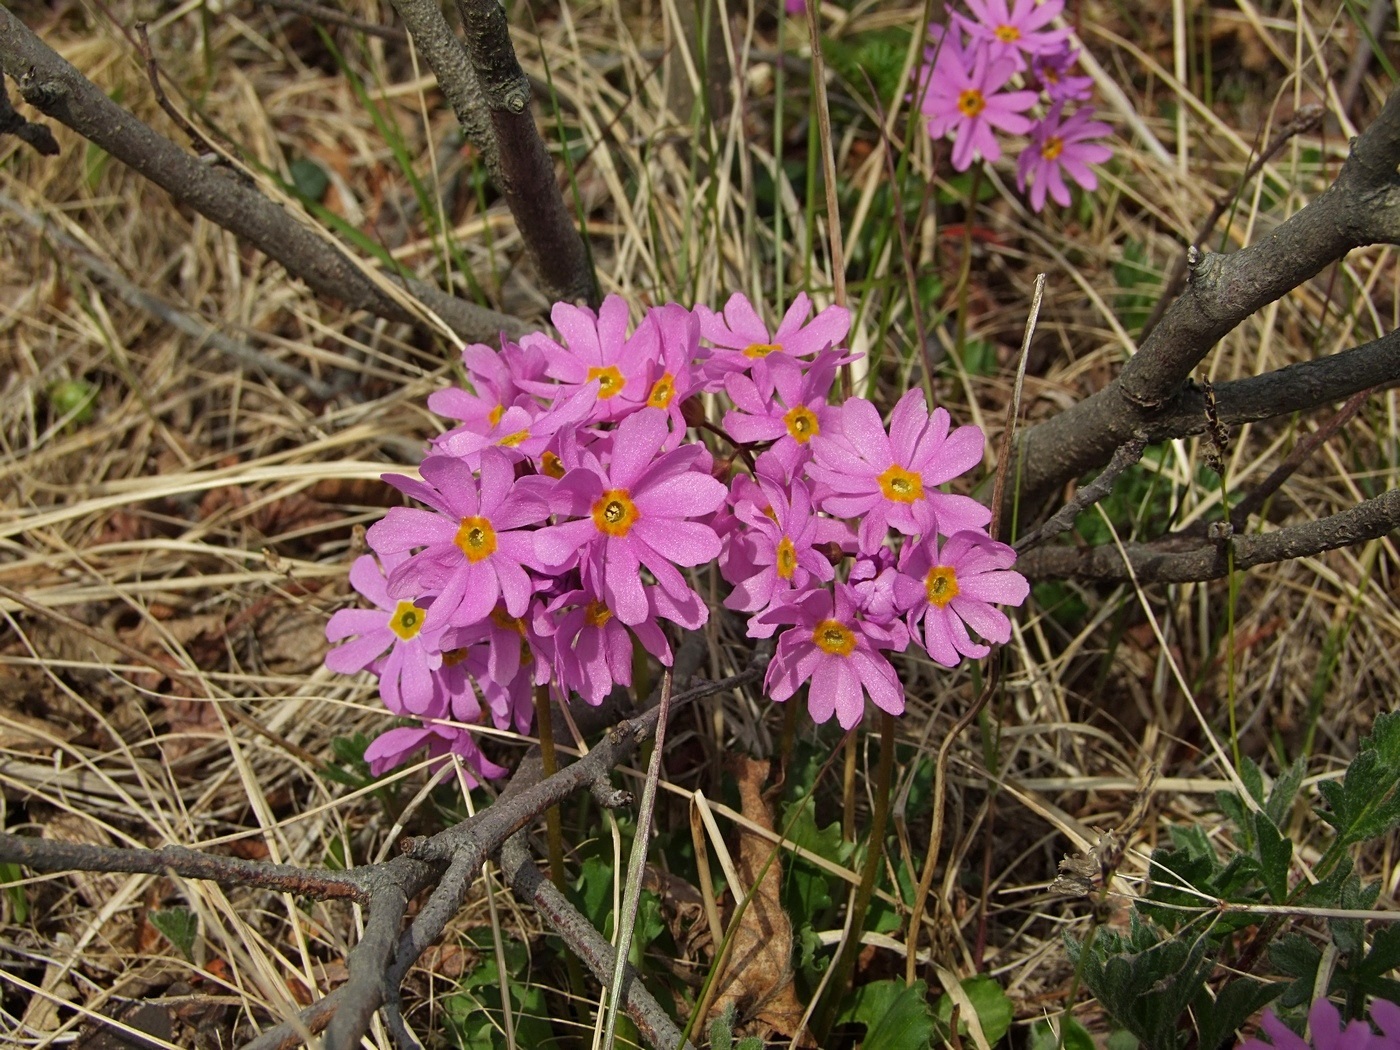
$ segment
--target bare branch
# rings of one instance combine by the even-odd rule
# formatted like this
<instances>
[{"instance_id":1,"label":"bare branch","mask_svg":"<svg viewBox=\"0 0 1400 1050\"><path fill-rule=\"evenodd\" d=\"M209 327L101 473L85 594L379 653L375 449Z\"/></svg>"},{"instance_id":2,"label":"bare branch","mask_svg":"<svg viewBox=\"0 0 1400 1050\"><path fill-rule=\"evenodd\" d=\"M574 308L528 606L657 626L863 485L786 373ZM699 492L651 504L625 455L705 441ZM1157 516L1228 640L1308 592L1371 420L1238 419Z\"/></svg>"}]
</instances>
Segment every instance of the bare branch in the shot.
<instances>
[{"instance_id":1,"label":"bare branch","mask_svg":"<svg viewBox=\"0 0 1400 1050\"><path fill-rule=\"evenodd\" d=\"M1393 490L1349 510L1318 521L1286 527L1266 534L1237 536L1227 540L1174 537L1148 544L1124 543L1122 554L1116 546L1105 545L1086 549L1063 547L1042 547L1026 553L1018 561L1016 569L1032 579L1073 578L1086 581L1119 582L1135 579L1141 584L1197 582L1222 578L1228 573L1227 544L1232 544L1234 569L1241 570L1268 563L1296 559L1383 537L1400 527L1400 490Z\"/></svg>"},{"instance_id":2,"label":"bare branch","mask_svg":"<svg viewBox=\"0 0 1400 1050\"><path fill-rule=\"evenodd\" d=\"M59 154L59 145L46 125L31 123L15 111L8 95L8 89L0 82L0 135L13 134L25 142L42 155L53 156Z\"/></svg>"},{"instance_id":3,"label":"bare branch","mask_svg":"<svg viewBox=\"0 0 1400 1050\"><path fill-rule=\"evenodd\" d=\"M553 164L538 131L530 108L531 86L519 64L512 46L504 8L498 0L457 0L465 32L466 50L482 93L495 146L494 180L509 206L547 290L555 299L598 304L600 296L590 256L560 191Z\"/></svg>"},{"instance_id":4,"label":"bare branch","mask_svg":"<svg viewBox=\"0 0 1400 1050\"><path fill-rule=\"evenodd\" d=\"M1192 244L1201 246L1211 236L1217 224L1238 198L1239 194L1283 148L1293 137L1310 132L1320 125L1325 115L1325 110L1319 105L1313 104L1302 107L1280 127L1272 140L1255 158L1243 173L1236 190L1219 195L1211 211L1197 229ZM1140 338L1145 340L1185 284L1190 247L1184 245L1165 284L1161 295L1143 326Z\"/></svg>"},{"instance_id":5,"label":"bare branch","mask_svg":"<svg viewBox=\"0 0 1400 1050\"><path fill-rule=\"evenodd\" d=\"M77 132L171 194L177 200L258 248L307 283L316 294L400 322L424 323L409 297L419 300L462 339L493 340L501 333L521 335L528 328L521 320L462 301L423 281L404 280L405 297L396 297L372 280L359 265L323 236L296 221L292 215L235 176L206 165L128 113L31 32L9 9L0 5L0 69L16 81L26 102Z\"/></svg>"},{"instance_id":6,"label":"bare branch","mask_svg":"<svg viewBox=\"0 0 1400 1050\"><path fill-rule=\"evenodd\" d=\"M1022 437L1022 505L1040 506L1062 484L1102 465L1140 429L1152 435L1162 432L1161 416L1178 411L1178 400L1193 370L1219 340L1257 310L1283 296L1356 247L1379 242L1400 243L1400 93L1393 92L1377 120L1353 142L1351 153L1334 183L1308 205L1254 244L1225 256L1192 249L1187 291L1178 299L1109 386L1071 408L1028 430ZM1332 394L1332 400L1347 397L1354 389Z\"/></svg>"},{"instance_id":7,"label":"bare branch","mask_svg":"<svg viewBox=\"0 0 1400 1050\"><path fill-rule=\"evenodd\" d=\"M370 897L363 872L314 871L288 865L259 863L172 846L154 850L133 849L67 842L0 833L0 862L20 864L39 872L67 872L71 871L122 872L180 876L211 881L223 885L257 886L317 899L344 899L364 901Z\"/></svg>"},{"instance_id":8,"label":"bare branch","mask_svg":"<svg viewBox=\"0 0 1400 1050\"><path fill-rule=\"evenodd\" d=\"M611 982L616 956L613 947L539 870L524 841L524 833L511 838L501 849L501 869L504 879L518 898L532 905L549 926L560 935L599 981L606 986ZM687 1040L648 991L631 966L626 964L623 977L624 999L622 1005L647 1042L660 1050L693 1050L693 1045Z\"/></svg>"}]
</instances>

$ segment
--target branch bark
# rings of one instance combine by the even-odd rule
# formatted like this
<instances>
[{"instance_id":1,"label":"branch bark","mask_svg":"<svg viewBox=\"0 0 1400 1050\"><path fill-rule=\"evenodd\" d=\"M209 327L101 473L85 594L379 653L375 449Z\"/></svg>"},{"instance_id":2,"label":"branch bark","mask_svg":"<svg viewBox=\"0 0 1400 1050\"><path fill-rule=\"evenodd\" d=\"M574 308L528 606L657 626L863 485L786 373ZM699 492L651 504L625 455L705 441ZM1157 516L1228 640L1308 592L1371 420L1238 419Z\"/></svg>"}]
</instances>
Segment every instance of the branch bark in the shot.
<instances>
[{"instance_id":1,"label":"branch bark","mask_svg":"<svg viewBox=\"0 0 1400 1050\"><path fill-rule=\"evenodd\" d=\"M1147 544L1125 543L1122 548L1106 545L1085 549L1043 546L1019 557L1016 569L1032 579L1073 578L1086 581L1121 582L1135 579L1139 584L1199 582L1222 578L1230 571L1226 545L1233 545L1233 566L1236 571L1267 563L1296 559L1383 537L1400 527L1400 490L1393 490L1337 515L1259 535L1235 536L1228 540L1173 537Z\"/></svg>"},{"instance_id":2,"label":"branch bark","mask_svg":"<svg viewBox=\"0 0 1400 1050\"><path fill-rule=\"evenodd\" d=\"M1400 244L1400 93L1393 93L1375 122L1356 140L1336 181L1311 203L1256 243L1226 256L1191 249L1187 290L1166 313L1112 383L1084 401L1025 432L1020 443L1022 508L1037 509L1063 484L1103 465L1137 432L1162 433L1164 417L1180 416L1182 391L1194 369L1218 341L1256 311L1286 294L1356 247L1383 242ZM1333 394L1328 400L1340 400L1356 389Z\"/></svg>"},{"instance_id":3,"label":"branch bark","mask_svg":"<svg viewBox=\"0 0 1400 1050\"><path fill-rule=\"evenodd\" d=\"M467 33L465 46L448 25L437 0L391 0L419 52L427 62L466 135L478 152L510 209L547 294L557 300L584 301L596 307L601 298L587 249L561 194L553 166L530 111L531 88L512 47L503 9L497 0L463 0L458 6Z\"/></svg>"},{"instance_id":4,"label":"branch bark","mask_svg":"<svg viewBox=\"0 0 1400 1050\"><path fill-rule=\"evenodd\" d=\"M426 317L413 307L416 298L463 340L474 341L495 340L500 334L521 335L529 328L522 320L465 302L423 281L403 280L403 295L396 296L382 287L324 235L311 230L251 186L197 159L124 110L30 31L9 9L0 5L0 69L17 82L23 100L95 144L165 190L178 201L255 246L305 282L316 294L391 320L422 324Z\"/></svg>"}]
</instances>

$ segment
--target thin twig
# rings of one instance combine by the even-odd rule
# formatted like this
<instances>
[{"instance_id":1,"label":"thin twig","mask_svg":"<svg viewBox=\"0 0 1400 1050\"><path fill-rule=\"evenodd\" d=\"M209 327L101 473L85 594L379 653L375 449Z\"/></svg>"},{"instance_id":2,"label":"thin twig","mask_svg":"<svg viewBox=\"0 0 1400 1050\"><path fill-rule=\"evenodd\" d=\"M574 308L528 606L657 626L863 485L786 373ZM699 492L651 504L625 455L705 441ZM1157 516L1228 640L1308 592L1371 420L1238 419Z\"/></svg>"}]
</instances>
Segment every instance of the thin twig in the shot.
<instances>
[{"instance_id":1,"label":"thin twig","mask_svg":"<svg viewBox=\"0 0 1400 1050\"><path fill-rule=\"evenodd\" d=\"M350 15L338 9L305 0L255 0L260 4L275 9L290 11L320 22L341 26L392 42L403 43L407 41L407 34L400 28L366 21Z\"/></svg>"},{"instance_id":2,"label":"thin twig","mask_svg":"<svg viewBox=\"0 0 1400 1050\"><path fill-rule=\"evenodd\" d=\"M1232 509L1230 519L1232 527L1237 534L1243 532L1251 516L1259 511L1267 500L1279 489L1286 480L1324 444L1352 419L1376 390L1372 388L1355 393L1343 407L1315 431L1306 435L1271 473Z\"/></svg>"},{"instance_id":3,"label":"thin twig","mask_svg":"<svg viewBox=\"0 0 1400 1050\"><path fill-rule=\"evenodd\" d=\"M1079 514L1108 495L1117 479L1126 469L1140 461L1147 444L1145 436L1138 436L1121 447L1107 466L1089 483L1080 487L1070 501L1039 527L1017 539L1013 545L1018 552L1027 550L1072 528Z\"/></svg>"}]
</instances>

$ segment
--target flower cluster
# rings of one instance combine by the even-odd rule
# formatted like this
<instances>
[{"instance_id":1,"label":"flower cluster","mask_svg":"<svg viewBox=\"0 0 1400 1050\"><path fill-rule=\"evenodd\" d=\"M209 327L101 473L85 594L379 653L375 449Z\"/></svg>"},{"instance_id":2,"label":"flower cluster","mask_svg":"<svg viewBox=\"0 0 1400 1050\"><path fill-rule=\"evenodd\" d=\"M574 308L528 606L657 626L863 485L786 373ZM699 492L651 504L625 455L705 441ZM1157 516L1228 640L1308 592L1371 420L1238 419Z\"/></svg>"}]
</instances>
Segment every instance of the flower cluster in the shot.
<instances>
[{"instance_id":1,"label":"flower cluster","mask_svg":"<svg viewBox=\"0 0 1400 1050\"><path fill-rule=\"evenodd\" d=\"M1106 162L1112 151L1098 140L1112 133L1110 126L1094 119L1094 107L1084 104L1092 92L1092 79L1074 72L1078 51L1068 30L1049 28L1064 8L1061 0L964 0L971 17L954 11L947 26L932 25L918 100L932 138L953 138L951 159L955 170L966 171L976 159L997 162L1003 152L997 134L1029 136L1029 146L1021 151L1017 164L1017 184L1038 213L1044 206L1047 195L1064 208L1071 203L1065 176L1087 190L1097 189L1097 179L1089 164ZM1037 105L1044 109L1037 119L1030 115Z\"/></svg>"},{"instance_id":2,"label":"flower cluster","mask_svg":"<svg viewBox=\"0 0 1400 1050\"><path fill-rule=\"evenodd\" d=\"M887 654L917 644L944 666L989 652L985 641L1006 642L1011 624L996 604L1020 605L1028 591L1011 549L985 534L990 512L969 497L944 493L939 486L981 462L984 436L976 427L953 427L945 409L930 412L919 390L903 396L886 427L873 403L859 398L829 403L851 316L838 306L817 313L802 294L772 330L744 296L735 294L720 313L670 304L652 309L633 330L625 301L609 296L598 312L558 303L551 314L559 339L537 332L496 350L472 345L462 355L471 388L438 391L428 406L459 424L434 440L417 476L384 475L417 506L392 508L366 535L371 551L352 566L350 583L374 608L342 609L330 619L328 667L343 672L373 671L386 708L411 722L378 736L365 755L377 775L426 746L432 759L456 754L475 777L501 775L478 747L473 729L488 720L500 729L529 730L537 689L598 704L613 687L631 685L636 644L665 666L673 659L667 629L697 630L711 613L683 570L715 562L732 589L723 605L746 615L751 638L779 637L765 683L773 700L786 701L806 682L813 718L852 727L863 716L865 696L891 715L903 711L903 688ZM716 430L740 455L718 461L692 427L705 421L700 394L723 396L729 406Z\"/></svg>"}]
</instances>

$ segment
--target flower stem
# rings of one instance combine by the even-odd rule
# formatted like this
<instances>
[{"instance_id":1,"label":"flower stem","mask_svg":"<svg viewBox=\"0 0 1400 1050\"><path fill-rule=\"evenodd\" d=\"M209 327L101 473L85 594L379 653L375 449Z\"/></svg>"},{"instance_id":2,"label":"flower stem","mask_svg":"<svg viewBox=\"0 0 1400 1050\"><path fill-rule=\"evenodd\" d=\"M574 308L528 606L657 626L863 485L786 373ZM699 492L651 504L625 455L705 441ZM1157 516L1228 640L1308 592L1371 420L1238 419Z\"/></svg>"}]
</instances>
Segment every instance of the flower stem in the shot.
<instances>
[{"instance_id":1,"label":"flower stem","mask_svg":"<svg viewBox=\"0 0 1400 1050\"><path fill-rule=\"evenodd\" d=\"M883 855L884 837L888 817L893 775L895 724L893 716L881 711L880 748L877 766L871 829L861 870L861 878L853 897L845 934L829 980L823 1002L815 1014L812 1030L818 1045L828 1045L828 1037L838 1015L842 998L849 986L851 974L860 951L865 918L872 898Z\"/></svg>"}]
</instances>

